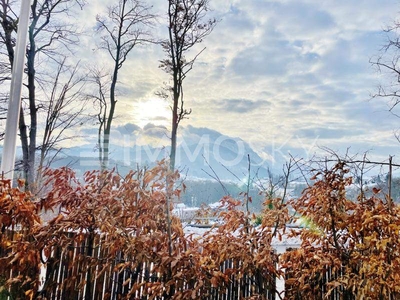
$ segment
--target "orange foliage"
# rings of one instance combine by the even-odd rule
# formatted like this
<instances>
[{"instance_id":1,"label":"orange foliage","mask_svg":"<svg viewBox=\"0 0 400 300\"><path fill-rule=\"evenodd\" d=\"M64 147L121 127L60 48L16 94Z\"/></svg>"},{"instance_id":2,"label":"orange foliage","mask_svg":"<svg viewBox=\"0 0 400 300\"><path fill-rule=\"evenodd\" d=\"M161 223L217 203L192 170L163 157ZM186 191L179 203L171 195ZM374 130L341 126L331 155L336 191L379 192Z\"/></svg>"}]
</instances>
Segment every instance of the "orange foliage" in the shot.
<instances>
[{"instance_id":1,"label":"orange foliage","mask_svg":"<svg viewBox=\"0 0 400 300\"><path fill-rule=\"evenodd\" d=\"M245 280L246 275L256 278L258 282L249 282L249 294L262 300L266 289L274 290L274 277L280 273L276 270L277 257L271 247L272 231L264 225L260 231L249 224L250 216L243 212L240 201L228 197L221 200L224 209L220 216L224 223L201 238L185 236L179 218L171 217L171 237L168 236L168 220L166 212L173 207L167 207L167 179L172 181L179 177L178 173L170 174L164 161L153 169L133 171L123 177L112 171L97 171L87 172L82 180L78 180L70 169L47 170L44 174L49 194L39 202L41 209L58 212L54 218L39 226L39 218L30 195L8 187L1 203L3 227L11 228L10 220L23 228L21 241L2 238L2 249L7 249L12 256L3 257L5 272L18 265L21 277L10 276L8 284L22 281L30 287L26 294L37 297L62 295L71 298L81 297L83 291L93 294L96 299L100 297L99 290L105 290L101 297L110 298L112 293L117 292L115 282L119 281L118 288L124 289L124 299L131 299L139 295L151 298L162 297L177 299L200 299L218 293L226 293L233 280ZM39 257L48 268L42 292L38 290L38 279ZM35 267L34 277L29 277L28 264ZM171 196L178 197L180 190L173 190ZM7 198L6 193L14 195L12 199ZM57 273L63 263L63 273ZM228 262L230 266L220 267Z\"/></svg>"},{"instance_id":2,"label":"orange foliage","mask_svg":"<svg viewBox=\"0 0 400 300\"><path fill-rule=\"evenodd\" d=\"M240 281L238 292L229 296L233 299L266 299L267 292L275 293L275 277L286 276L286 299L323 299L334 293L342 299L386 299L399 297L400 263L400 209L398 205L388 206L385 201L379 198L381 191L375 190L372 197L360 196L356 203L346 198L346 190L352 182L344 164L337 164L333 169L316 174L314 185L306 189L301 197L285 203L280 199L267 198L260 227L249 223L253 217L243 208L244 201L227 197L223 198L217 224L201 237L185 236L180 219L173 216L167 218L173 207L167 207L168 197L179 197L180 190L169 191L179 174L169 174L167 164L163 161L153 169L133 171L123 177L112 171L88 171L82 180L78 180L73 172L66 168L45 171L48 196L38 201L18 188L11 188L9 181L0 181L0 274L4 274L7 289L17 298L59 297L61 292L65 299L79 298L85 293L96 299L109 299L114 292L121 299L133 299L139 295L153 299L161 297L175 299L202 299L219 294L230 293L230 287ZM288 252L279 257L271 246L274 239L283 239L284 235L299 236L302 242L300 248ZM298 214L307 218L312 226L291 232L285 227L291 218L288 211L288 205L292 206ZM54 218L41 225L38 208L57 212ZM41 261L47 267L46 278L39 292L39 269ZM169 237L168 224L169 220L171 229ZM62 264L62 272L57 271Z\"/></svg>"},{"instance_id":3,"label":"orange foliage","mask_svg":"<svg viewBox=\"0 0 400 300\"><path fill-rule=\"evenodd\" d=\"M347 175L348 171L342 163L338 163L334 168L317 175L315 179L319 178L312 186L306 189L300 198L291 202L298 213L307 218L313 226L292 234L301 236L302 244L300 248L286 253L282 258L283 266L288 268L291 279L286 282L288 299L295 299L300 295L308 299L320 299L333 293L340 295L341 299L394 299L399 296L400 288L398 283L400 278L400 238L400 209L397 204L390 209L383 199L378 198L378 190L370 199L361 194L358 201L354 202L346 198L346 190L353 180Z\"/></svg>"},{"instance_id":4,"label":"orange foliage","mask_svg":"<svg viewBox=\"0 0 400 300\"><path fill-rule=\"evenodd\" d=\"M12 278L7 282L6 286L12 293L16 297L21 297L25 298L25 294L31 294L31 291L36 289L38 285L38 277L39 256L36 250L34 241L36 232L40 227L40 219L37 213L37 207L33 201L31 195L22 191L24 184L21 180L18 188L12 188L10 180L0 180L0 265L0 278L2 282L12 273Z\"/></svg>"}]
</instances>

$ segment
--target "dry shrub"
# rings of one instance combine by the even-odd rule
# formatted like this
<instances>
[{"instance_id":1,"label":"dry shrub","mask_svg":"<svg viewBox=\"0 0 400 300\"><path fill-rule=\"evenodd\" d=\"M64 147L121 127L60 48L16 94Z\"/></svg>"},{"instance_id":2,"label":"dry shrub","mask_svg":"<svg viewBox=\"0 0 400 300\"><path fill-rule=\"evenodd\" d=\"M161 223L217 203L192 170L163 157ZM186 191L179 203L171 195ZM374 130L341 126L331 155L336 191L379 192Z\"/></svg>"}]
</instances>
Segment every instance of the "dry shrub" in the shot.
<instances>
[{"instance_id":1,"label":"dry shrub","mask_svg":"<svg viewBox=\"0 0 400 300\"><path fill-rule=\"evenodd\" d=\"M18 188L11 188L9 182L0 180L1 244L0 269L6 280L5 287L17 298L45 297L51 294L74 298L90 293L99 298L99 286L106 291L102 298L110 298L118 283L120 299L133 299L139 295L152 299L162 297L177 299L206 299L211 295L229 293L232 285L241 285L238 294L230 294L234 298L265 299L268 291L275 293L275 277L286 275L286 299L323 299L335 294L341 299L395 299L399 297L400 257L400 213L398 205L389 205L378 189L371 197L360 196L355 203L345 196L352 181L344 164L339 163L334 168L315 174L315 183L304 191L301 197L288 203L310 223L307 228L288 233L301 237L301 246L278 257L272 246L273 239L281 239L288 234L286 224L290 219L287 205L280 199L267 199L264 204L263 218L259 226L250 225L250 220L254 218L244 208L245 201L226 197L221 200L220 223L201 237L185 236L180 220L173 216L168 219L168 200L178 196L181 191L170 189L179 174L169 174L167 164L162 162L152 169L132 171L127 176L120 176L115 171L87 172L80 181L70 169L47 170L46 174L49 195L36 203L31 195ZM43 291L38 291L38 272L41 257L48 268ZM57 212L55 217L45 224L41 224L37 210L40 203L40 208ZM54 271L61 262L65 264L63 281L57 281ZM280 258L281 268L277 265Z\"/></svg>"},{"instance_id":2,"label":"dry shrub","mask_svg":"<svg viewBox=\"0 0 400 300\"><path fill-rule=\"evenodd\" d=\"M0 295L6 296L10 296L14 299L29 297L33 297L33 291L37 290L38 283L38 273L40 260L35 245L35 236L40 228L40 218L37 212L37 207L33 201L30 193L24 192L24 183L20 180L17 187L12 189L10 180L0 180L0 225L1 229L0 238Z\"/></svg>"},{"instance_id":3,"label":"dry shrub","mask_svg":"<svg viewBox=\"0 0 400 300\"><path fill-rule=\"evenodd\" d=\"M395 299L399 298L400 260L399 250L400 246L400 213L398 205L387 205L385 197L379 197L381 192L375 188L373 197L366 198L364 194L360 195L356 202L349 200L346 196L347 191L353 180L348 174L348 170L343 163L339 163L330 170L318 173L313 177L317 181L310 187L305 190L300 198L292 201L291 204L301 216L306 217L310 225L300 232L292 233L301 237L302 243L300 248L286 253L282 258L283 266L287 268L289 278L286 282L286 293L287 299L321 299L334 293L341 299Z\"/></svg>"}]
</instances>

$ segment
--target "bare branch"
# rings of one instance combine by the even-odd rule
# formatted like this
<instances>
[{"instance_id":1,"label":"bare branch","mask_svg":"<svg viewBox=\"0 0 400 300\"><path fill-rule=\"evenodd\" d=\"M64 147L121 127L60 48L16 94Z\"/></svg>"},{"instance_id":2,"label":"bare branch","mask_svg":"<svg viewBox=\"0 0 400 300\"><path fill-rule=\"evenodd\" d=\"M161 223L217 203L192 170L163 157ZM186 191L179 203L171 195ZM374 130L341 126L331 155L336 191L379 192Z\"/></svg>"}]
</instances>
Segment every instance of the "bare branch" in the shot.
<instances>
[{"instance_id":1,"label":"bare branch","mask_svg":"<svg viewBox=\"0 0 400 300\"><path fill-rule=\"evenodd\" d=\"M107 17L98 15L96 18L98 27L97 28L98 33L101 34L100 39L99 48L107 51L113 62L114 67L111 76L111 81L109 91L109 98L104 97L103 87L97 80L97 86L101 89L97 99L100 99L100 110L98 114L99 123L98 136L98 141L100 152L99 158L102 170L106 168L108 164L108 149L112 122L114 117L115 109L117 101L116 96L116 89L119 71L122 67L131 51L138 45L151 41L150 29L156 16L150 13L150 8L138 0L119 0L117 4L108 8L108 12Z\"/></svg>"},{"instance_id":2,"label":"bare branch","mask_svg":"<svg viewBox=\"0 0 400 300\"><path fill-rule=\"evenodd\" d=\"M212 32L217 22L215 19L204 20L209 9L209 0L168 0L168 39L160 42L161 45L166 53L167 58L160 61L160 67L171 76L172 82L172 86L165 89L171 93L172 103L172 125L170 163L170 167L173 171L175 167L176 139L177 131L180 122L192 112L184 108L183 82L187 75L192 69L195 61L204 49L197 53L192 59L187 59L186 56L190 50Z\"/></svg>"}]
</instances>

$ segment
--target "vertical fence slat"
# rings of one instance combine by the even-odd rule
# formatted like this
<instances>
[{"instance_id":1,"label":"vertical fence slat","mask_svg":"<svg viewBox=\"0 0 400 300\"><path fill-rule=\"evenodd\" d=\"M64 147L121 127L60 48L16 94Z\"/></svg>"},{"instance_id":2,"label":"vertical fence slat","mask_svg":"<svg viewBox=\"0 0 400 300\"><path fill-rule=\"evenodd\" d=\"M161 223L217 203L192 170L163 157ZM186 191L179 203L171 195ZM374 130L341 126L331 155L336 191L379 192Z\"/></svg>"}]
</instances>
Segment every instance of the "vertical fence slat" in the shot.
<instances>
[{"instance_id":1,"label":"vertical fence slat","mask_svg":"<svg viewBox=\"0 0 400 300\"><path fill-rule=\"evenodd\" d=\"M152 261L135 261L136 257L129 257L120 252L110 263L109 250L105 245L107 237L99 234L88 234L68 232L64 235L66 242L53 248L47 260L46 273L43 295L46 299L60 300L65 299L71 300L126 299L132 288L140 287L136 292L129 296L130 299L147 299L147 290L142 286L146 283L162 282L165 278L164 274L159 274ZM275 299L274 282L269 277L262 276L258 271L253 274L248 274L232 272L227 282L217 287L210 286L208 291L203 289L197 296L205 300L226 300L247 298L259 294L264 299ZM219 271L223 273L241 269L243 262L228 259L220 265ZM187 290L194 288L195 281L180 278L175 281L176 292L183 293ZM119 272L115 267L122 262L127 262L127 267ZM1 253L4 254L5 250L0 248ZM163 299L161 296L155 299ZM129 283L124 285L124 281Z\"/></svg>"}]
</instances>

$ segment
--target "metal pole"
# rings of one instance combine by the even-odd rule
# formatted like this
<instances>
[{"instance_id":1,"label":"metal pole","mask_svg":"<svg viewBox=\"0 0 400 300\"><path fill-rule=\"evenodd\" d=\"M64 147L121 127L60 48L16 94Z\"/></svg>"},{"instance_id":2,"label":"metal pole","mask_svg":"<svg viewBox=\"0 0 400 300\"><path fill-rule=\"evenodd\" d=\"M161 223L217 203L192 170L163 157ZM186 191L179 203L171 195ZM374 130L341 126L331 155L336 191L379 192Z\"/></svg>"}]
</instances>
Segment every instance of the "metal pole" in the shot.
<instances>
[{"instance_id":1,"label":"metal pole","mask_svg":"<svg viewBox=\"0 0 400 300\"><path fill-rule=\"evenodd\" d=\"M4 179L13 179L13 172L15 163L16 143L19 118L19 113L21 105L21 97L22 81L24 70L26 45L27 43L27 36L30 8L30 0L21 0L21 7L18 24L17 39L13 64L9 103L8 107L6 123L5 134L1 167L1 174L4 174Z\"/></svg>"}]
</instances>

